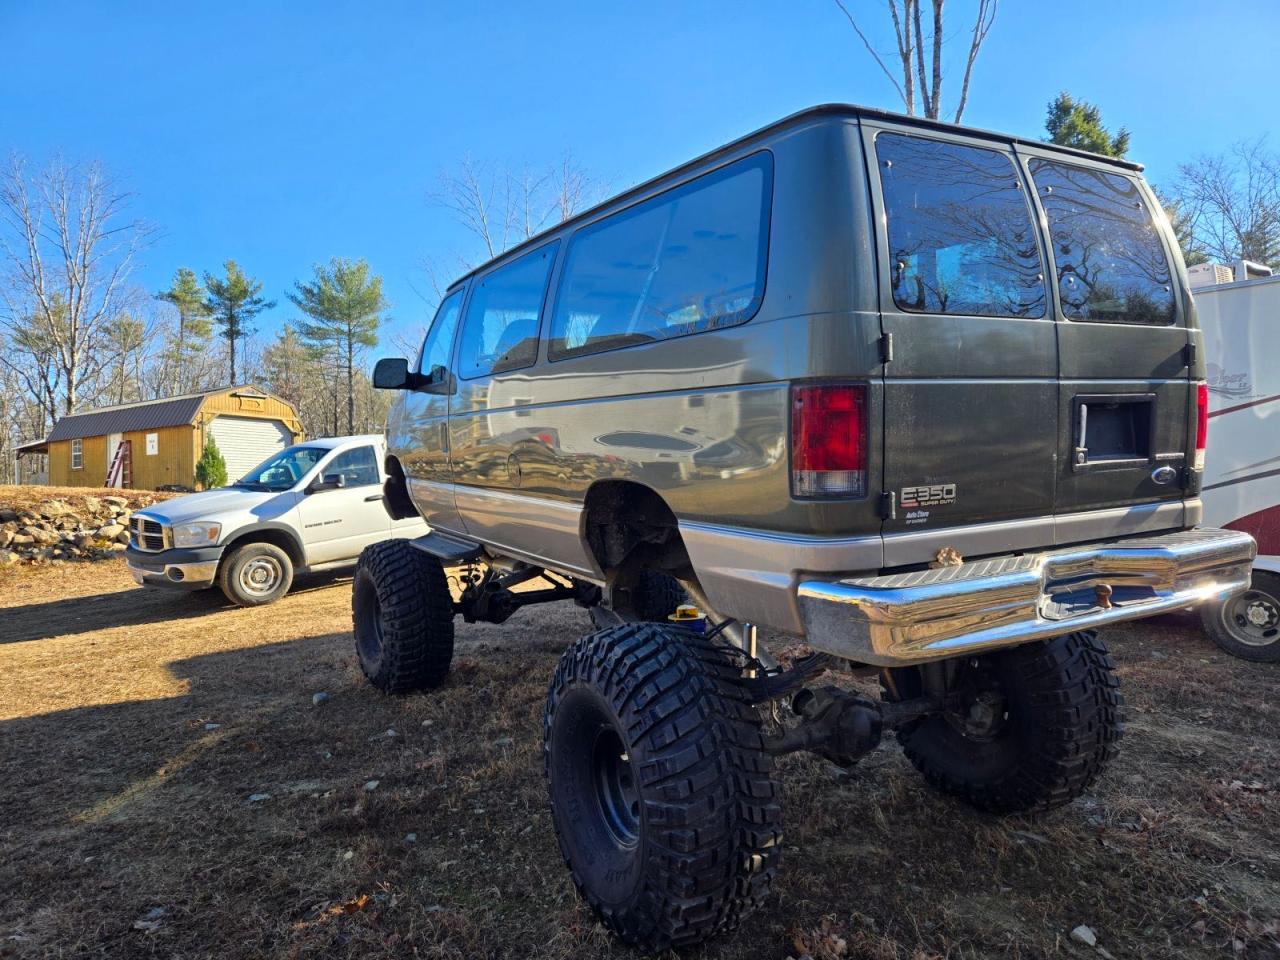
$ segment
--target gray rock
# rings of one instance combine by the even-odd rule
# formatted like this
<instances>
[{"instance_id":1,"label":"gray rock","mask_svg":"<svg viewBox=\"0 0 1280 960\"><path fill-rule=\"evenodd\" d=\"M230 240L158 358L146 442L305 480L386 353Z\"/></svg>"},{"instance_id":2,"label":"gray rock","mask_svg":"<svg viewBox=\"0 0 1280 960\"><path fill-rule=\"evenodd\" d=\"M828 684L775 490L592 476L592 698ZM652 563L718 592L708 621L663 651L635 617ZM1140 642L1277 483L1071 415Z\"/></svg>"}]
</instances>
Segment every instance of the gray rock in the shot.
<instances>
[{"instance_id":1,"label":"gray rock","mask_svg":"<svg viewBox=\"0 0 1280 960\"><path fill-rule=\"evenodd\" d=\"M493 740L493 746L501 748L513 746L515 740L509 736L504 736Z\"/></svg>"},{"instance_id":2,"label":"gray rock","mask_svg":"<svg viewBox=\"0 0 1280 960\"><path fill-rule=\"evenodd\" d=\"M91 514L101 511L103 505L101 500L95 497L89 496L83 497L84 511Z\"/></svg>"},{"instance_id":3,"label":"gray rock","mask_svg":"<svg viewBox=\"0 0 1280 960\"><path fill-rule=\"evenodd\" d=\"M379 780L374 779L368 781L363 785L363 789L368 792L371 792L377 789L380 783Z\"/></svg>"},{"instance_id":4,"label":"gray rock","mask_svg":"<svg viewBox=\"0 0 1280 960\"><path fill-rule=\"evenodd\" d=\"M405 838L405 842L411 844L416 844L418 837L416 832L409 832Z\"/></svg>"},{"instance_id":5,"label":"gray rock","mask_svg":"<svg viewBox=\"0 0 1280 960\"><path fill-rule=\"evenodd\" d=\"M204 724L204 729L207 731L214 731L220 729L222 725L221 723L212 722L208 722Z\"/></svg>"},{"instance_id":6,"label":"gray rock","mask_svg":"<svg viewBox=\"0 0 1280 960\"><path fill-rule=\"evenodd\" d=\"M127 543L113 542L106 548L111 552L124 552L128 547Z\"/></svg>"},{"instance_id":7,"label":"gray rock","mask_svg":"<svg viewBox=\"0 0 1280 960\"><path fill-rule=\"evenodd\" d=\"M1097 944L1097 938L1095 932L1089 927L1085 925L1079 925L1070 932L1071 939L1090 947L1095 947Z\"/></svg>"},{"instance_id":8,"label":"gray rock","mask_svg":"<svg viewBox=\"0 0 1280 960\"><path fill-rule=\"evenodd\" d=\"M313 694L312 699L313 706L319 706L330 699L330 695L326 692L321 691Z\"/></svg>"},{"instance_id":9,"label":"gray rock","mask_svg":"<svg viewBox=\"0 0 1280 960\"><path fill-rule=\"evenodd\" d=\"M6 529L0 529L0 548L7 548L13 540L14 536L14 532Z\"/></svg>"},{"instance_id":10,"label":"gray rock","mask_svg":"<svg viewBox=\"0 0 1280 960\"><path fill-rule=\"evenodd\" d=\"M130 533L126 530L118 534L115 539L119 543L128 544L130 540Z\"/></svg>"},{"instance_id":11,"label":"gray rock","mask_svg":"<svg viewBox=\"0 0 1280 960\"><path fill-rule=\"evenodd\" d=\"M105 496L100 499L104 502L119 507L124 507L128 505L128 499L123 497L113 495L111 496Z\"/></svg>"},{"instance_id":12,"label":"gray rock","mask_svg":"<svg viewBox=\"0 0 1280 960\"><path fill-rule=\"evenodd\" d=\"M7 550L0 550L0 565L11 565L18 562L20 558L18 554Z\"/></svg>"},{"instance_id":13,"label":"gray rock","mask_svg":"<svg viewBox=\"0 0 1280 960\"><path fill-rule=\"evenodd\" d=\"M14 511L10 509L0 509L0 522L10 522L18 520L18 514Z\"/></svg>"},{"instance_id":14,"label":"gray rock","mask_svg":"<svg viewBox=\"0 0 1280 960\"><path fill-rule=\"evenodd\" d=\"M116 537L126 529L118 523L111 523L98 528L96 534L99 538L110 540Z\"/></svg>"},{"instance_id":15,"label":"gray rock","mask_svg":"<svg viewBox=\"0 0 1280 960\"><path fill-rule=\"evenodd\" d=\"M250 803L259 803L271 800L272 798L270 794L264 793L254 793L247 798Z\"/></svg>"},{"instance_id":16,"label":"gray rock","mask_svg":"<svg viewBox=\"0 0 1280 960\"><path fill-rule=\"evenodd\" d=\"M42 516L52 519L73 513L72 509L66 502L59 500L51 500L43 502L37 509Z\"/></svg>"}]
</instances>

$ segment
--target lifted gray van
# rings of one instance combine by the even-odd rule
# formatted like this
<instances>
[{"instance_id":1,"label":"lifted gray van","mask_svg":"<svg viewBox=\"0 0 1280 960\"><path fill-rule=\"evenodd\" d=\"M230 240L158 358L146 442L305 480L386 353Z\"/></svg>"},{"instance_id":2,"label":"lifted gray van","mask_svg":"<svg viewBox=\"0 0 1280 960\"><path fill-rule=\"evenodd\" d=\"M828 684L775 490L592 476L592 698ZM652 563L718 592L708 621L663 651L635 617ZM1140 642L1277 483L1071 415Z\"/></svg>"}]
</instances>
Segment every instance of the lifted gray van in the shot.
<instances>
[{"instance_id":1,"label":"lifted gray van","mask_svg":"<svg viewBox=\"0 0 1280 960\"><path fill-rule=\"evenodd\" d=\"M501 623L526 604L570 598L589 608L599 630L566 650L550 687L545 717L545 765L559 845L577 886L610 929L650 950L697 941L739 920L766 896L782 844L773 757L804 749L850 765L891 730L928 783L990 812L1037 811L1070 802L1094 781L1121 738L1123 701L1097 628L1229 595L1248 586L1254 542L1244 533L1197 528L1208 407L1199 337L1178 244L1138 165L1030 141L839 104L810 109L729 144L568 220L457 280L441 305L416 361L381 360L375 384L402 391L390 417L387 504L396 518L422 514L433 530L419 541L378 543L364 551L352 592L359 662L374 685L396 693L439 684L450 666L455 616ZM805 639L815 654L782 668L757 641L757 627ZM879 675L881 699L814 682L829 669ZM686 590L701 617L668 620Z\"/></svg>"}]
</instances>

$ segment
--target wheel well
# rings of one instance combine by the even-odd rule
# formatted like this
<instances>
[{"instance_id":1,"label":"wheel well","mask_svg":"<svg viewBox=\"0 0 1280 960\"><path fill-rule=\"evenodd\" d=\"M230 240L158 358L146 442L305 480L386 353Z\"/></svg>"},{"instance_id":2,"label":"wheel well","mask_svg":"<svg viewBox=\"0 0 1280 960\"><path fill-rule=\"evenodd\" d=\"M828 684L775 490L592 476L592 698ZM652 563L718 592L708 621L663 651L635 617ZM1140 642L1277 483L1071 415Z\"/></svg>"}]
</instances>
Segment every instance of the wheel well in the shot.
<instances>
[{"instance_id":1,"label":"wheel well","mask_svg":"<svg viewBox=\"0 0 1280 960\"><path fill-rule=\"evenodd\" d=\"M650 488L632 481L608 480L594 483L586 495L583 514L584 537L595 560L610 582L627 588L635 583L642 569L654 569L682 578L692 577L690 561L681 537L676 517L662 497Z\"/></svg>"},{"instance_id":2,"label":"wheel well","mask_svg":"<svg viewBox=\"0 0 1280 960\"><path fill-rule=\"evenodd\" d=\"M398 458L389 454L385 461L387 479L384 485L384 505L393 520L416 519L419 514L410 497L404 472Z\"/></svg>"},{"instance_id":3,"label":"wheel well","mask_svg":"<svg viewBox=\"0 0 1280 960\"><path fill-rule=\"evenodd\" d=\"M228 556L232 550L248 543L261 542L270 543L279 547L286 553L296 569L305 564L305 557L301 547L293 535L284 530L276 528L254 528L237 535L224 546L223 557Z\"/></svg>"}]
</instances>

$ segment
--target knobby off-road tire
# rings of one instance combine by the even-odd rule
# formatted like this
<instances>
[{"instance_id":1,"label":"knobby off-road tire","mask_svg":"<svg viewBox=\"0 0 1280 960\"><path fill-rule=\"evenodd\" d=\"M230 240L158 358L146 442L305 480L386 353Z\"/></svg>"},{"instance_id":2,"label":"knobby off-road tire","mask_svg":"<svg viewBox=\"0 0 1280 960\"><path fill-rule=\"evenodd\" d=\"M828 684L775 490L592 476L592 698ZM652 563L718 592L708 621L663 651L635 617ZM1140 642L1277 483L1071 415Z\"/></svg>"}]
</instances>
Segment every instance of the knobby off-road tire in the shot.
<instances>
[{"instance_id":1,"label":"knobby off-road tire","mask_svg":"<svg viewBox=\"0 0 1280 960\"><path fill-rule=\"evenodd\" d=\"M352 607L356 649L362 672L373 685L386 693L400 694L433 687L442 682L450 669L454 643L453 602L441 562L401 540L387 540L366 547L360 556L353 582Z\"/></svg>"},{"instance_id":2,"label":"knobby off-road tire","mask_svg":"<svg viewBox=\"0 0 1280 960\"><path fill-rule=\"evenodd\" d=\"M1224 651L1239 658L1255 662L1280 662L1280 576L1255 569L1252 574L1253 583L1250 590L1222 602L1201 605L1201 617L1206 634Z\"/></svg>"},{"instance_id":3,"label":"knobby off-road tire","mask_svg":"<svg viewBox=\"0 0 1280 960\"><path fill-rule=\"evenodd\" d=\"M897 736L907 757L933 787L986 811L998 813L1039 812L1067 804L1088 788L1115 754L1123 731L1123 698L1106 648L1093 631L1081 631L963 661L954 686L998 690L1000 701L993 713L998 719L992 730L976 736L964 730L963 718L952 715L931 715L899 728ZM919 693L919 676L913 669L891 671L900 697Z\"/></svg>"},{"instance_id":4,"label":"knobby off-road tire","mask_svg":"<svg viewBox=\"0 0 1280 960\"><path fill-rule=\"evenodd\" d=\"M630 623L587 636L565 651L550 687L544 718L544 760L554 823L560 848L577 889L611 931L627 942L649 951L692 944L734 925L763 902L775 874L781 843L780 810L770 757L762 752L761 718L741 687L742 666L732 653L694 634L653 623Z\"/></svg>"},{"instance_id":5,"label":"knobby off-road tire","mask_svg":"<svg viewBox=\"0 0 1280 960\"><path fill-rule=\"evenodd\" d=\"M256 542L238 546L223 560L218 572L218 584L224 594L232 603L245 607L260 606L276 602L286 594L292 585L294 570L288 554L274 543Z\"/></svg>"},{"instance_id":6,"label":"knobby off-road tire","mask_svg":"<svg viewBox=\"0 0 1280 960\"><path fill-rule=\"evenodd\" d=\"M688 595L679 581L668 575L655 571L646 569L641 572L638 583L632 594L636 613L641 621L666 622L669 616L681 605L689 602Z\"/></svg>"}]
</instances>

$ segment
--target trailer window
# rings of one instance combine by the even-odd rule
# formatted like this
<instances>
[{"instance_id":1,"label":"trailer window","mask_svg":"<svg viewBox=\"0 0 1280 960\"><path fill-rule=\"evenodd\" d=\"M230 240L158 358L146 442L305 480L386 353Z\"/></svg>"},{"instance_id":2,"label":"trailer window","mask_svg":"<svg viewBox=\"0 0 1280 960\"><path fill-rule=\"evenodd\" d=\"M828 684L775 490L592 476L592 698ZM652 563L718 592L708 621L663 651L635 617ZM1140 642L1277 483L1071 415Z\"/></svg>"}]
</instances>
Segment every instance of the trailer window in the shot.
<instances>
[{"instance_id":1,"label":"trailer window","mask_svg":"<svg viewBox=\"0 0 1280 960\"><path fill-rule=\"evenodd\" d=\"M771 193L771 155L766 152L743 159L581 229L571 239L552 321L549 357L559 359L692 334L745 322L758 310L763 296Z\"/></svg>"},{"instance_id":2,"label":"trailer window","mask_svg":"<svg viewBox=\"0 0 1280 960\"><path fill-rule=\"evenodd\" d=\"M894 303L902 310L921 313L1001 317L1035 318L1045 316L1046 295L1040 255L1027 199L1011 157L998 151L884 132L875 139L886 215Z\"/></svg>"},{"instance_id":3,"label":"trailer window","mask_svg":"<svg viewBox=\"0 0 1280 960\"><path fill-rule=\"evenodd\" d=\"M1146 200L1136 181L1126 176L1037 158L1031 161L1030 170L1046 215L1057 268L1057 280L1063 312L1069 319L1119 323L1170 324L1176 317L1171 268Z\"/></svg>"}]
</instances>

